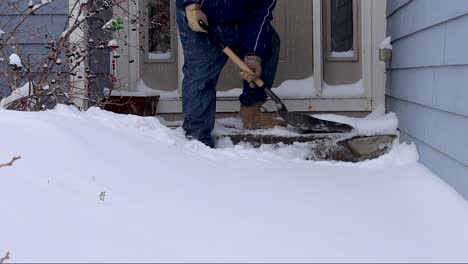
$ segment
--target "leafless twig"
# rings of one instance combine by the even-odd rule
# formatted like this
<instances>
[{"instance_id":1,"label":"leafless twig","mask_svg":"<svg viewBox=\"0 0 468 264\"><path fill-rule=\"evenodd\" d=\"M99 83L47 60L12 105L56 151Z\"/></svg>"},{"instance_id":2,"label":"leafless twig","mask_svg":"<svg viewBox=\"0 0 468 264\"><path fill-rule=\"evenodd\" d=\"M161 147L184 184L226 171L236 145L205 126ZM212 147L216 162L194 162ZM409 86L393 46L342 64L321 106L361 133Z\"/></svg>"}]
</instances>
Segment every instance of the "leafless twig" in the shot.
<instances>
[{"instance_id":1,"label":"leafless twig","mask_svg":"<svg viewBox=\"0 0 468 264\"><path fill-rule=\"evenodd\" d=\"M9 162L4 164L0 164L0 168L10 166L12 166L15 161L20 159L22 157L20 156L16 157L15 157ZM0 263L2 263L1 261Z\"/></svg>"},{"instance_id":2,"label":"leafless twig","mask_svg":"<svg viewBox=\"0 0 468 264\"><path fill-rule=\"evenodd\" d=\"M7 263L4 261L6 261L10 259L10 252L6 252L6 253L5 257L1 258L0 260L0 264Z\"/></svg>"}]
</instances>

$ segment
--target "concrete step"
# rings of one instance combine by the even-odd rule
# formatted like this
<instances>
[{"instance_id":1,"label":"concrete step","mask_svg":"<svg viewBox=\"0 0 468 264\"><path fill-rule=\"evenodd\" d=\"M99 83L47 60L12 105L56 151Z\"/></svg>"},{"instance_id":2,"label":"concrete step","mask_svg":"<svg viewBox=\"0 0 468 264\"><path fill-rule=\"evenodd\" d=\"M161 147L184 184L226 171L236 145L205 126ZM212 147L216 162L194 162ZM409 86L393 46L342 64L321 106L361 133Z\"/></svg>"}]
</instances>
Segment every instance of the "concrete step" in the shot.
<instances>
[{"instance_id":1,"label":"concrete step","mask_svg":"<svg viewBox=\"0 0 468 264\"><path fill-rule=\"evenodd\" d=\"M351 133L327 133L305 134L292 128L277 128L270 130L257 131L243 130L239 118L219 118L217 123L213 136L219 140L225 138L229 138L235 145L243 143L249 144L256 148L264 144L277 145L285 145L300 144L305 146L310 149L310 153L307 158L311 160L330 160L350 162L358 162L370 159L375 159L387 153L391 150L393 143L398 137L394 134L364 136ZM162 118L161 122L167 126L174 128L182 126L182 120L168 121Z\"/></svg>"},{"instance_id":2,"label":"concrete step","mask_svg":"<svg viewBox=\"0 0 468 264\"><path fill-rule=\"evenodd\" d=\"M296 144L300 144L307 145L310 150L310 154L308 155L308 159L313 160L330 160L350 162L358 162L370 159L374 159L389 152L392 147L393 143L398 137L395 135L355 136L348 134L306 134L293 136L289 135L285 136L281 135L255 134L244 132L240 133L231 133L215 136L219 139L226 137L230 138L233 144L248 143L257 148L263 144L271 144L276 145L283 144L287 145Z\"/></svg>"}]
</instances>

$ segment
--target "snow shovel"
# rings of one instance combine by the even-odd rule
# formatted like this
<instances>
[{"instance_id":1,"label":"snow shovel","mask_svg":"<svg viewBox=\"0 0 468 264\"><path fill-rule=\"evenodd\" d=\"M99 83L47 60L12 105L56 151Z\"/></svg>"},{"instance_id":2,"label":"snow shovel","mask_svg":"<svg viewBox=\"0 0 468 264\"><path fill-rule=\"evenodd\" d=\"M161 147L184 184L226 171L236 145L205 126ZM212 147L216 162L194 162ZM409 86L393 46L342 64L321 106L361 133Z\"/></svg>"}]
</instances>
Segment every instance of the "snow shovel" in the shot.
<instances>
[{"instance_id":1,"label":"snow shovel","mask_svg":"<svg viewBox=\"0 0 468 264\"><path fill-rule=\"evenodd\" d=\"M354 128L351 126L346 124L330 121L319 119L305 114L293 112L289 112L284 104L278 96L272 91L270 87L266 87L264 82L260 79L256 79L255 83L259 88L264 89L265 93L275 102L277 108L277 112L283 120L284 119L288 124L294 127L305 132L316 133L342 133L349 132ZM200 26L207 31L210 38L221 46L225 54L242 70L254 74L252 70L226 45L215 35L203 21L199 21Z\"/></svg>"}]
</instances>

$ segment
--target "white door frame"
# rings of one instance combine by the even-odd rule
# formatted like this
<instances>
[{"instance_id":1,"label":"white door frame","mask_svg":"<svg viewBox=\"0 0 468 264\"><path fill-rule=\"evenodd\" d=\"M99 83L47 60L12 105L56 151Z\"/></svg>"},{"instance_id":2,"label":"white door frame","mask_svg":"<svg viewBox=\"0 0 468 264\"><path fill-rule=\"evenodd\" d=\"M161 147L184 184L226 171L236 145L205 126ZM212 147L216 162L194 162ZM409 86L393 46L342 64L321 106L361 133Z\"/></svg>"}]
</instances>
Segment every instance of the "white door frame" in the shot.
<instances>
[{"instance_id":1,"label":"white door frame","mask_svg":"<svg viewBox=\"0 0 468 264\"><path fill-rule=\"evenodd\" d=\"M86 109L88 106L88 101L83 99L87 96L88 91L85 82L85 78L77 78L81 75L84 75L86 67L87 67L88 61L84 60L79 66L76 66L73 72L74 74L70 74L71 93L76 95L73 100L75 105L82 109ZM86 33L82 28L78 27L74 31L69 37L69 42L76 44L84 48L87 46L87 42L84 37ZM76 0L69 0L69 14L71 15L70 19L69 26L74 24L77 20L81 6L79 3L75 5ZM73 64L69 66L74 66Z\"/></svg>"},{"instance_id":2,"label":"white door frame","mask_svg":"<svg viewBox=\"0 0 468 264\"><path fill-rule=\"evenodd\" d=\"M316 87L317 96L321 96L323 79L323 60L321 59L323 55L322 50L322 0L313 0L313 55L314 59L313 63L314 67L314 76L320 76L320 78L314 78L314 87ZM320 109L330 109L331 105L330 103L323 103L317 104L318 101L323 99L300 99L283 100L289 109L296 111L309 111L317 107L312 108L311 105L321 105ZM229 112L238 111L240 107L240 104L237 98L217 98L217 112ZM183 70L182 72L184 58L183 53L183 49L180 41L180 37L178 37L178 68L179 92L181 96L183 74ZM170 112L181 107L181 102L175 102L179 100L171 100L166 103L165 100L161 100L158 106L158 113ZM268 102L266 106L267 109L271 110L275 108L273 102ZM359 107L360 103L356 104L350 104L349 106Z\"/></svg>"},{"instance_id":3,"label":"white door frame","mask_svg":"<svg viewBox=\"0 0 468 264\"><path fill-rule=\"evenodd\" d=\"M378 46L380 42L385 36L385 13L386 1L361 0L362 34L362 38L361 43L363 51L362 58L362 72L363 83L365 90L365 98L322 99L318 98L308 99L288 99L284 101L290 110L295 111L370 111L376 108L380 104L384 104L385 100L385 68L384 64L379 62L378 57ZM322 0L313 0L313 14L314 76L323 76L322 24ZM134 59L133 67L128 67L128 89L132 91L139 82L140 72L140 57L138 49L128 49L127 55ZM182 109L181 98L161 100L158 109L158 113L180 113ZM222 112L229 112L238 111L239 107L239 103L237 99L227 98L218 98L217 111ZM177 88L181 96L181 91L183 76L182 70L184 58L180 37L178 40L178 62L179 80ZM129 44L133 42L136 44L127 46L139 47L139 38L137 32L128 30L128 37ZM321 96L322 88L323 78L314 78L314 83L317 92L317 96ZM128 4L128 11L133 14L138 14L139 4L137 0L135 5ZM72 7L77 0L69 0L70 13L72 11ZM76 84L76 80L71 77L70 81ZM273 103L270 104L269 108L274 109Z\"/></svg>"},{"instance_id":4,"label":"white door frame","mask_svg":"<svg viewBox=\"0 0 468 264\"><path fill-rule=\"evenodd\" d=\"M361 44L362 46L362 72L363 83L365 90L365 96L362 98L347 98L323 99L319 98L307 99L288 99L284 101L288 108L292 111L370 111L380 104L384 102L385 81L384 66L378 60L378 44L385 35L385 0L361 0L362 34ZM314 76L323 76L323 71L322 26L322 0L313 0L313 14ZM158 106L158 113L181 113L182 107L181 98L176 99L161 100ZM135 62L128 70L129 77L128 84L138 84L140 73L140 67L138 51L129 50L128 55L134 58ZM234 112L239 110L239 103L237 99L229 98L218 98L217 107L217 112ZM182 69L184 60L182 47L180 41L178 33L178 87L179 93L181 93L183 74ZM314 78L314 86L316 87L317 97L321 95L322 90L323 78ZM139 47L139 40L137 32L129 31L129 41L133 41ZM138 13L138 4L136 5L129 5L129 11ZM275 108L273 103L269 102L266 107L271 111ZM69 0L70 6L77 0ZM136 10L132 10L132 7L136 7Z\"/></svg>"},{"instance_id":5,"label":"white door frame","mask_svg":"<svg viewBox=\"0 0 468 264\"><path fill-rule=\"evenodd\" d=\"M119 80L122 90L131 91L136 91L139 84L140 78L140 51L135 47L140 47L140 42L139 35L138 31L131 31L131 24L129 19L124 19L124 29L127 36L126 45L123 45L120 51L121 58L130 58L134 61L132 64L128 63L129 64L118 63L117 72L117 76ZM126 4L126 11L118 10L113 9L114 15L121 15L122 17L126 17L130 15L136 17L139 13L139 1L132 2L132 5L129 0L120 4L122 5ZM124 44L124 40L119 40L120 44Z\"/></svg>"},{"instance_id":6,"label":"white door frame","mask_svg":"<svg viewBox=\"0 0 468 264\"><path fill-rule=\"evenodd\" d=\"M372 0L361 0L361 13L362 21L361 30L362 34L361 38L362 54L362 77L363 85L365 93L364 94L365 98L370 98L369 107L371 107L372 87L372 52L372 45L371 41L372 37ZM366 109L369 111L370 109Z\"/></svg>"},{"instance_id":7,"label":"white door frame","mask_svg":"<svg viewBox=\"0 0 468 264\"><path fill-rule=\"evenodd\" d=\"M323 13L322 0L313 0L313 57L314 73L313 71L314 79L314 87L316 87L316 95L320 98L322 94L323 76L323 44L322 40L323 36L322 31L323 28L322 23L322 17Z\"/></svg>"},{"instance_id":8,"label":"white door frame","mask_svg":"<svg viewBox=\"0 0 468 264\"><path fill-rule=\"evenodd\" d=\"M386 0L365 0L370 2L371 6L371 29L372 35L370 40L372 49L371 52L372 61L371 62L371 75L372 79L370 84L372 88L372 110L374 110L380 105L385 105L386 76L385 71L385 64L379 60L379 52L380 44L386 36Z\"/></svg>"}]
</instances>

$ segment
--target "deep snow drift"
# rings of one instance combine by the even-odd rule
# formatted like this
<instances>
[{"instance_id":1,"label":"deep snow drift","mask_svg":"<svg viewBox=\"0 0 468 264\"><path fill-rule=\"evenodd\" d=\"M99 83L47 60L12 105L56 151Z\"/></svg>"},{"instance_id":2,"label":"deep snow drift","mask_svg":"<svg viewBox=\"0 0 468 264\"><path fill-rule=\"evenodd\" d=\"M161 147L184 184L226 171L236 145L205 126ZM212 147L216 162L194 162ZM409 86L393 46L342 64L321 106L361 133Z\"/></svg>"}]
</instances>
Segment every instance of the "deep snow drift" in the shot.
<instances>
[{"instance_id":1,"label":"deep snow drift","mask_svg":"<svg viewBox=\"0 0 468 264\"><path fill-rule=\"evenodd\" d=\"M266 145L258 149L221 142L219 149L212 150L199 143L186 141L181 130L172 130L161 125L157 119L117 115L93 108L85 113L60 105L56 110L38 113L29 113L0 110L0 164L17 155L23 156L12 167L0 168L0 258L9 250L12 262L87 262L91 261L122 262L208 262L212 261L249 262L339 261L434 262L468 261L468 204L451 188L417 162L418 156L414 145L396 145L391 153L375 160L354 164L346 163L305 161L295 146L275 148Z\"/></svg>"}]
</instances>

